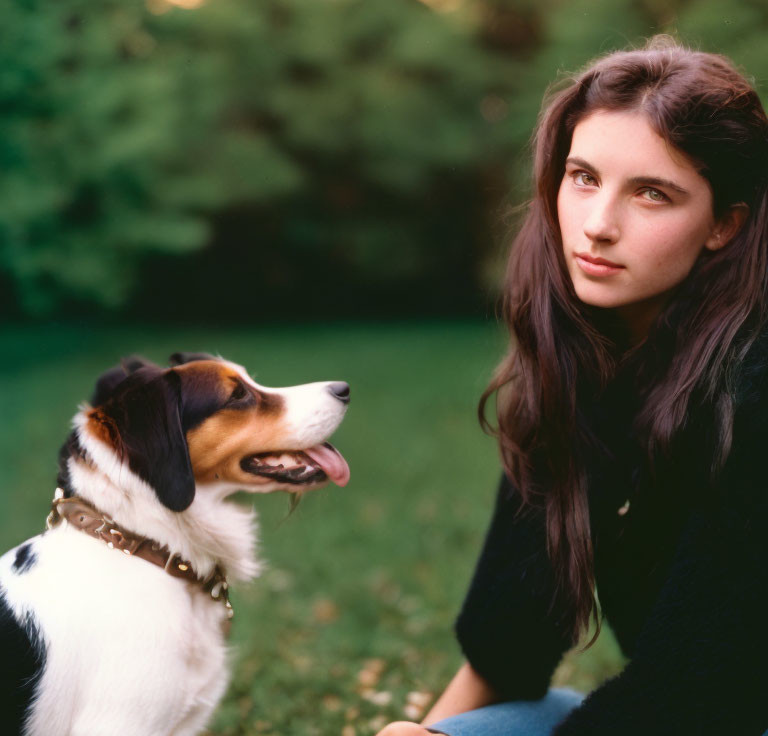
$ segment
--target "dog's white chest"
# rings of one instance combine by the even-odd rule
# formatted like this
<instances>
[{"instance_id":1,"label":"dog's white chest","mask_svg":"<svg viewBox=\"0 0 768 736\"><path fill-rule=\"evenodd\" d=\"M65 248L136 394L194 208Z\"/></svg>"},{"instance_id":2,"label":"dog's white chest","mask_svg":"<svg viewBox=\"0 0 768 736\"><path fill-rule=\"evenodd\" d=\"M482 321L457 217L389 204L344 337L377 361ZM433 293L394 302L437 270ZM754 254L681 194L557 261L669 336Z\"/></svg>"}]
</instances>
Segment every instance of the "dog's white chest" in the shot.
<instances>
[{"instance_id":1,"label":"dog's white chest","mask_svg":"<svg viewBox=\"0 0 768 736\"><path fill-rule=\"evenodd\" d=\"M184 581L170 577L162 569L142 560L126 557L76 530L58 529L34 540L37 563L21 577L7 572L8 564L0 566L3 585L16 612L33 616L46 644L45 667L27 729L27 736L85 736L119 734L173 734L179 736L200 732L227 685L227 656L222 626L227 617L224 606Z\"/></svg>"}]
</instances>

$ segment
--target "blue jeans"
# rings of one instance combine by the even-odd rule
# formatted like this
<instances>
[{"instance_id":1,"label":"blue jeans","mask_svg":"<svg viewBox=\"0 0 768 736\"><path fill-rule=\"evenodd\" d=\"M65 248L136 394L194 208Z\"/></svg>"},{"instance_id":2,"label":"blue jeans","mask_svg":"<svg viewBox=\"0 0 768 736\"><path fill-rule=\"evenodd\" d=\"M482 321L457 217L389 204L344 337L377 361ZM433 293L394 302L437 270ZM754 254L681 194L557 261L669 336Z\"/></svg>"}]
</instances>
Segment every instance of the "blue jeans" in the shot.
<instances>
[{"instance_id":1,"label":"blue jeans","mask_svg":"<svg viewBox=\"0 0 768 736\"><path fill-rule=\"evenodd\" d=\"M579 706L585 696L569 688L552 688L542 699L534 701L515 701L498 704L466 712L440 721L427 728L432 732L449 736L550 736L553 729L574 709ZM767 730L762 736L768 736Z\"/></svg>"},{"instance_id":2,"label":"blue jeans","mask_svg":"<svg viewBox=\"0 0 768 736\"><path fill-rule=\"evenodd\" d=\"M570 712L581 704L584 695L568 688L552 688L543 698L533 701L515 701L497 704L470 711L444 719L428 727L430 731L451 736L550 736L552 731Z\"/></svg>"}]
</instances>

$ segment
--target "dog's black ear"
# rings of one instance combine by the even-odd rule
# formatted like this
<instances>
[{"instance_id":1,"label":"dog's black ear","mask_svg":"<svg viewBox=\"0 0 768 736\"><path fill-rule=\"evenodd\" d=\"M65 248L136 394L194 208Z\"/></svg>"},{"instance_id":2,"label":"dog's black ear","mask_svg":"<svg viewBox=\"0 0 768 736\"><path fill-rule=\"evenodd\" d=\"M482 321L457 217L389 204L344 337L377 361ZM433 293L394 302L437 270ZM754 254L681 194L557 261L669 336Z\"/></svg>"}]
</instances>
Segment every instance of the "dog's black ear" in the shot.
<instances>
[{"instance_id":1,"label":"dog's black ear","mask_svg":"<svg viewBox=\"0 0 768 736\"><path fill-rule=\"evenodd\" d=\"M125 357L121 359L120 363L126 371L127 375L133 373L140 369L150 366L156 368L160 368L155 363L139 355L134 354Z\"/></svg>"},{"instance_id":2,"label":"dog's black ear","mask_svg":"<svg viewBox=\"0 0 768 736\"><path fill-rule=\"evenodd\" d=\"M100 409L110 419L118 434L122 452L126 458L131 470L154 489L162 503L169 509L179 512L187 509L194 499L195 482L181 416L181 386L179 376L173 371L164 371L156 366L147 366L140 369L124 380L117 394Z\"/></svg>"},{"instance_id":3,"label":"dog's black ear","mask_svg":"<svg viewBox=\"0 0 768 736\"><path fill-rule=\"evenodd\" d=\"M172 366L176 366L195 361L206 360L217 360L216 356L202 352L176 352L170 356L169 363Z\"/></svg>"},{"instance_id":4,"label":"dog's black ear","mask_svg":"<svg viewBox=\"0 0 768 736\"><path fill-rule=\"evenodd\" d=\"M90 402L92 406L99 406L111 397L119 385L130 375L140 369L149 366L157 368L155 364L138 355L132 355L122 359L120 364L108 370L97 379L96 385Z\"/></svg>"}]
</instances>

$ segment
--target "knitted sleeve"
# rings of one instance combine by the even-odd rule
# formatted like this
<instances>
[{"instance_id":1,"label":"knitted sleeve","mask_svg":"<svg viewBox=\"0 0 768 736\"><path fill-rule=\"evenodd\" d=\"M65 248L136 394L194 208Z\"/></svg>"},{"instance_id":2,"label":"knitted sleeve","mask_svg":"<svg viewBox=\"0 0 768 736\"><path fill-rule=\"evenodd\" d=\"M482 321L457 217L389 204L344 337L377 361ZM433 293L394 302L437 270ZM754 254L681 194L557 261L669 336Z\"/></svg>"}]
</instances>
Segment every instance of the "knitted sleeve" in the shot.
<instances>
[{"instance_id":1,"label":"knitted sleeve","mask_svg":"<svg viewBox=\"0 0 768 736\"><path fill-rule=\"evenodd\" d=\"M692 736L759 736L768 729L768 482L763 465L768 411L756 404L746 425L743 420L738 434L734 432L734 448L712 502L698 506L687 519L662 589L637 641L633 657L622 673L595 690L554 732L554 736L658 736L686 734Z\"/></svg>"},{"instance_id":2,"label":"knitted sleeve","mask_svg":"<svg viewBox=\"0 0 768 736\"><path fill-rule=\"evenodd\" d=\"M550 612L555 579L546 551L546 534L543 512L528 509L521 515L517 514L521 504L521 498L504 475L499 486L493 515L477 565L455 626L458 641L467 660L478 673L482 675L502 699L536 699L546 694L553 671L570 643L567 633L558 624L561 611L555 609Z\"/></svg>"}]
</instances>

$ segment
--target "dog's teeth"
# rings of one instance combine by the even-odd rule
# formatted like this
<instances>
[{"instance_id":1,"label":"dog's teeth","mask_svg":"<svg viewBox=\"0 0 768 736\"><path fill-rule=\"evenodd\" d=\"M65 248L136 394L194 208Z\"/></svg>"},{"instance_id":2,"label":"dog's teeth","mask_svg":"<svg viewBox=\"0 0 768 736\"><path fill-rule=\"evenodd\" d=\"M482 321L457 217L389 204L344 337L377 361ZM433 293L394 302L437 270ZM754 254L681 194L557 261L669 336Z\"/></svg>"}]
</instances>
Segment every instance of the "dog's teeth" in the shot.
<instances>
[{"instance_id":1,"label":"dog's teeth","mask_svg":"<svg viewBox=\"0 0 768 736\"><path fill-rule=\"evenodd\" d=\"M312 482L322 477L323 469L302 452L285 452L278 455L264 455L252 457L252 464L253 472L262 476L293 483L299 483Z\"/></svg>"}]
</instances>

